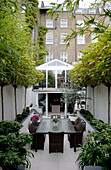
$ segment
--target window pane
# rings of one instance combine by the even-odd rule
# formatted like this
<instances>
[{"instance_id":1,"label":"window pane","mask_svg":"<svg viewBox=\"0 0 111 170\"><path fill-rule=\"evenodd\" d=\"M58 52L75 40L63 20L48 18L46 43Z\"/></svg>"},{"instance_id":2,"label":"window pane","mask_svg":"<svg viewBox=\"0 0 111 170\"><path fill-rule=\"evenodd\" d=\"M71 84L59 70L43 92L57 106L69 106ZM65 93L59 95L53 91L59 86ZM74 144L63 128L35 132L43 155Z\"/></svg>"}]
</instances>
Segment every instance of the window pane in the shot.
<instances>
[{"instance_id":1,"label":"window pane","mask_svg":"<svg viewBox=\"0 0 111 170\"><path fill-rule=\"evenodd\" d=\"M66 42L64 42L65 37L66 39L67 34L65 33L61 33L60 40L61 45L62 44L66 44Z\"/></svg>"},{"instance_id":2,"label":"window pane","mask_svg":"<svg viewBox=\"0 0 111 170\"><path fill-rule=\"evenodd\" d=\"M49 33L51 34L47 33L46 36L46 44L53 44L53 34Z\"/></svg>"},{"instance_id":3,"label":"window pane","mask_svg":"<svg viewBox=\"0 0 111 170\"><path fill-rule=\"evenodd\" d=\"M46 94L38 94L38 103L40 108L42 108L43 114L44 115L46 115Z\"/></svg>"},{"instance_id":4,"label":"window pane","mask_svg":"<svg viewBox=\"0 0 111 170\"><path fill-rule=\"evenodd\" d=\"M58 70L57 73L57 87L60 88L64 88L65 80L65 71L63 70Z\"/></svg>"},{"instance_id":5,"label":"window pane","mask_svg":"<svg viewBox=\"0 0 111 170\"><path fill-rule=\"evenodd\" d=\"M77 44L84 44L84 36L82 36L78 35L77 38Z\"/></svg>"},{"instance_id":6,"label":"window pane","mask_svg":"<svg viewBox=\"0 0 111 170\"><path fill-rule=\"evenodd\" d=\"M60 60L66 62L67 62L67 53L66 52L62 52L61 54L60 52Z\"/></svg>"},{"instance_id":7,"label":"window pane","mask_svg":"<svg viewBox=\"0 0 111 170\"><path fill-rule=\"evenodd\" d=\"M83 20L77 20L77 24L79 24L79 25L77 25L77 27L83 27L84 26L84 21ZM81 24L81 25L80 24ZM80 26L79 26L80 25Z\"/></svg>"},{"instance_id":8,"label":"window pane","mask_svg":"<svg viewBox=\"0 0 111 170\"><path fill-rule=\"evenodd\" d=\"M53 59L53 53L51 52L50 51L46 57L46 62L52 61Z\"/></svg>"},{"instance_id":9,"label":"window pane","mask_svg":"<svg viewBox=\"0 0 111 170\"><path fill-rule=\"evenodd\" d=\"M49 19L47 19L46 22L46 27L49 28L53 28L53 20Z\"/></svg>"},{"instance_id":10,"label":"window pane","mask_svg":"<svg viewBox=\"0 0 111 170\"><path fill-rule=\"evenodd\" d=\"M40 87L44 88L42 87L46 88L46 71L44 70L41 72L44 74L44 78L40 84L39 82L39 87Z\"/></svg>"},{"instance_id":11,"label":"window pane","mask_svg":"<svg viewBox=\"0 0 111 170\"><path fill-rule=\"evenodd\" d=\"M52 71L48 71L48 87L51 88L55 88L55 71L53 69Z\"/></svg>"},{"instance_id":12,"label":"window pane","mask_svg":"<svg viewBox=\"0 0 111 170\"><path fill-rule=\"evenodd\" d=\"M67 28L67 19L61 19L60 23L60 27L63 28Z\"/></svg>"}]
</instances>

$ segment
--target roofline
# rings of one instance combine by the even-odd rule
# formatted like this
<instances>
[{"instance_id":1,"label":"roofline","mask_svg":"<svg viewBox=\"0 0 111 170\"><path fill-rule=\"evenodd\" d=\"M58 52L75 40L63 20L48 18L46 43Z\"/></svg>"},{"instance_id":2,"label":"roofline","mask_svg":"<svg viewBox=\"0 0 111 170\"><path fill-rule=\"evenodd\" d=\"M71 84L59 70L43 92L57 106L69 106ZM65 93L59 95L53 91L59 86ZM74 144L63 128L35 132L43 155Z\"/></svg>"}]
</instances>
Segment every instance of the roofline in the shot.
<instances>
[{"instance_id":1,"label":"roofline","mask_svg":"<svg viewBox=\"0 0 111 170\"><path fill-rule=\"evenodd\" d=\"M58 61L63 64L66 64L71 67L75 67L74 66L68 63L62 61L58 59L55 59L53 60L43 64L36 67L36 69L38 69L42 66L48 65L49 64L55 61Z\"/></svg>"}]
</instances>

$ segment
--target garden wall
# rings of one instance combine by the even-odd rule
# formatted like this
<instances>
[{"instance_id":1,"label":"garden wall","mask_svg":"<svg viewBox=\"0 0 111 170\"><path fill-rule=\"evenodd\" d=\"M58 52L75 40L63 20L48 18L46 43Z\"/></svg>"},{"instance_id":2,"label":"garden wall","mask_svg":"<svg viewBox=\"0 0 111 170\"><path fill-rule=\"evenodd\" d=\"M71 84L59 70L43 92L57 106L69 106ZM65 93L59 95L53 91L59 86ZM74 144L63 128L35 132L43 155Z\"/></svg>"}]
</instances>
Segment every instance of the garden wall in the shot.
<instances>
[{"instance_id":1,"label":"garden wall","mask_svg":"<svg viewBox=\"0 0 111 170\"><path fill-rule=\"evenodd\" d=\"M14 99L14 89L10 84L9 86L5 86L3 90L4 94L3 92L4 96L4 119L7 120L14 120L15 118L15 109L14 111L15 106ZM17 89L17 113L20 114L22 113L24 106L24 102L25 88L21 86L18 86ZM32 103L35 105L36 104L35 101L36 101L35 98L35 94L32 90L32 88L28 88L27 91L27 95L26 106L29 106L31 102ZM1 98L1 86L0 88L0 120L2 120L2 113Z\"/></svg>"},{"instance_id":2,"label":"garden wall","mask_svg":"<svg viewBox=\"0 0 111 170\"><path fill-rule=\"evenodd\" d=\"M108 88L105 86L104 85L100 85L100 86L95 87L94 91L95 99L95 117L96 119L100 119L104 121L106 123L108 123ZM88 99L87 100L87 110L88 110L92 113L93 113L93 91L91 87L88 87L87 90L87 97L90 97L92 100ZM110 103L110 125L111 123L111 101ZM110 102L111 100L111 93L110 95ZM110 90L111 92L111 89Z\"/></svg>"}]
</instances>

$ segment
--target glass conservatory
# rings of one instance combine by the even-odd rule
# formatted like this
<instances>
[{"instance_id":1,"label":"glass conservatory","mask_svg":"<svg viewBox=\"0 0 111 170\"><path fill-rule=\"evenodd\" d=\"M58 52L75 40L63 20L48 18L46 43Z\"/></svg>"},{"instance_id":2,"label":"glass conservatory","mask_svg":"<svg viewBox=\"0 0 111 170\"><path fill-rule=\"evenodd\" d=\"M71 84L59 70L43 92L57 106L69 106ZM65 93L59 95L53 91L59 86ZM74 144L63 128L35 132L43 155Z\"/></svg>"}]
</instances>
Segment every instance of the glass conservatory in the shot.
<instances>
[{"instance_id":1,"label":"glass conservatory","mask_svg":"<svg viewBox=\"0 0 111 170\"><path fill-rule=\"evenodd\" d=\"M61 96L65 88L70 88L70 77L69 72L72 68L73 70L73 66L65 62L61 61L57 59L51 61L36 67L36 69L38 69L42 71L44 75L44 78L41 84L40 82L39 85L34 86L33 90L36 94L36 99L37 107L42 107L43 113L43 114L47 116L51 113L60 113L66 115L67 113L67 103L65 103L61 102Z\"/></svg>"}]
</instances>

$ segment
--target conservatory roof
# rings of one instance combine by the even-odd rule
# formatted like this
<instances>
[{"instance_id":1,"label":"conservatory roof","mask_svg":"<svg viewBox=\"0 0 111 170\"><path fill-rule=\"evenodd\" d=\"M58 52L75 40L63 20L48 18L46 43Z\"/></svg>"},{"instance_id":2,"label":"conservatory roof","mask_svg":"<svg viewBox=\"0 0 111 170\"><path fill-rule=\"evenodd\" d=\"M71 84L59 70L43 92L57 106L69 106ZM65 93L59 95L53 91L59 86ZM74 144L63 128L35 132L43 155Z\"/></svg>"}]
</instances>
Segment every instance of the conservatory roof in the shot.
<instances>
[{"instance_id":1,"label":"conservatory roof","mask_svg":"<svg viewBox=\"0 0 111 170\"><path fill-rule=\"evenodd\" d=\"M36 69L43 70L70 70L74 68L74 66L72 66L72 65L62 61L58 59L55 59L51 61L43 64L39 66L36 67Z\"/></svg>"}]
</instances>

